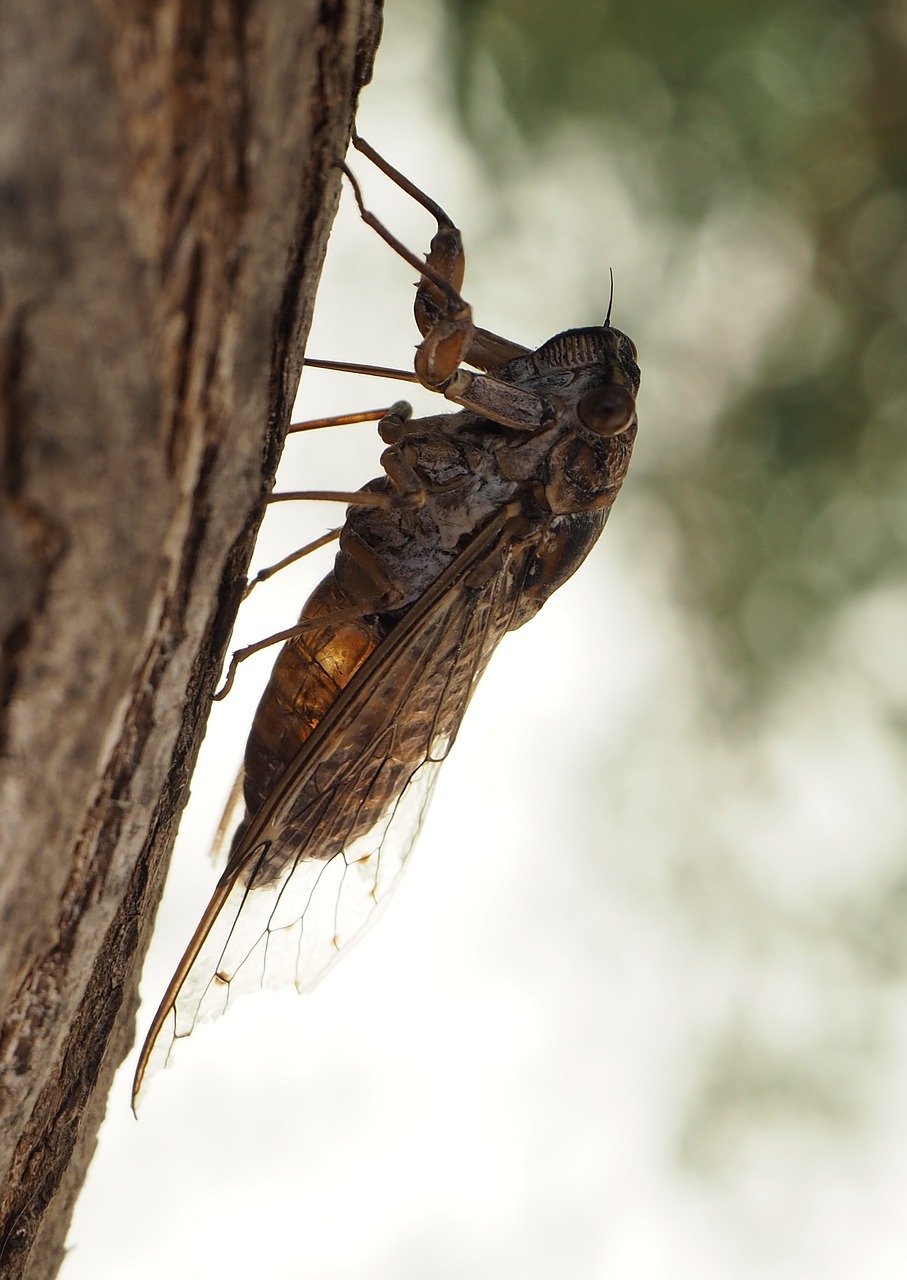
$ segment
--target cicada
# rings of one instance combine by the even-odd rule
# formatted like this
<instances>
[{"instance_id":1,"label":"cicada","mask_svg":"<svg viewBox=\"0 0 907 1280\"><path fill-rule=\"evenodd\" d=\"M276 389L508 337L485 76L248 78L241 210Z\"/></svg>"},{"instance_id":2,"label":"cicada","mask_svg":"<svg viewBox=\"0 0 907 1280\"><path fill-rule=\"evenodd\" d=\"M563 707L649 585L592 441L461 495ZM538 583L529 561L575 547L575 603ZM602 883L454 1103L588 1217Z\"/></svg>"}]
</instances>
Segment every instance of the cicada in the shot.
<instances>
[{"instance_id":1,"label":"cicada","mask_svg":"<svg viewBox=\"0 0 907 1280\"><path fill-rule=\"evenodd\" d=\"M313 592L280 652L253 722L244 757L242 816L225 869L162 1001L142 1049L134 1083L134 1101L150 1062L243 989L294 979L299 990L311 987L363 931L392 892L409 857L438 767L450 751L474 689L502 636L526 623L582 562L600 535L628 468L636 431L637 353L632 341L609 323L560 332L534 351L476 326L461 293L465 262L461 235L446 212L359 138L356 147L432 214L438 225L425 261L410 253L365 207L356 178L347 170L363 218L420 274L414 309L422 340L414 360L417 380L463 408L413 420L409 404L397 402L379 421L383 474L346 498L349 502L333 569Z\"/></svg>"}]
</instances>

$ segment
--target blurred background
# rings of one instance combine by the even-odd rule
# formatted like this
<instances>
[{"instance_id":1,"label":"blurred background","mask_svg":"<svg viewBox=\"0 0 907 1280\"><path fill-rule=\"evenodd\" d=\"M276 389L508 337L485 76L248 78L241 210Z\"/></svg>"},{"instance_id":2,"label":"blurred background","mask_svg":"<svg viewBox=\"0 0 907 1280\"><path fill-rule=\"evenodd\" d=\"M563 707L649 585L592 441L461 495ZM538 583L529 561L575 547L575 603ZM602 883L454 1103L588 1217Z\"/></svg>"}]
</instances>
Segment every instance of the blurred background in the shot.
<instances>
[{"instance_id":1,"label":"blurred background","mask_svg":"<svg viewBox=\"0 0 907 1280\"><path fill-rule=\"evenodd\" d=\"M604 317L614 269L614 323L637 341L643 378L635 462L601 543L581 571L493 660L445 769L412 866L381 923L311 997L261 993L179 1047L173 1067L150 1082L138 1125L128 1111L129 1062L114 1091L99 1151L75 1219L64 1280L171 1275L363 1280L545 1278L632 1280L902 1277L907 1265L907 805L904 798L907 713L907 456L907 9L881 0L622 6L584 0L390 0L374 81L363 97L359 131L445 206L463 230L469 261L465 291L481 324L527 345ZM412 273L359 220L348 194L331 245L310 355L406 366L413 356ZM264 654L215 713L144 979L143 1031L217 876L206 856L270 659ZM376 473L380 443L368 424L291 440L279 486L355 487ZM300 419L408 399L423 413L436 407L410 390L312 371L302 380ZM243 613L236 644L287 626L331 557L281 574ZM432 222L355 155L369 205L417 252L427 248ZM265 565L338 521L337 509L277 510L267 520L257 561Z\"/></svg>"}]
</instances>

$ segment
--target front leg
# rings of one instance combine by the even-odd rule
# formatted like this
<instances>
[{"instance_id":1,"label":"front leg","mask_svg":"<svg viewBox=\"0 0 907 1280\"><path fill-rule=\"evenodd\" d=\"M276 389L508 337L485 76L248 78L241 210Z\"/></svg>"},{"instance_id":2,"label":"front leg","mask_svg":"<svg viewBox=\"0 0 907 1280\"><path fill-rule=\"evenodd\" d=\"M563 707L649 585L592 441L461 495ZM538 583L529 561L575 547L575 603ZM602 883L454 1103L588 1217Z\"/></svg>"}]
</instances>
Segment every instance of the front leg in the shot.
<instances>
[{"instance_id":1,"label":"front leg","mask_svg":"<svg viewBox=\"0 0 907 1280\"><path fill-rule=\"evenodd\" d=\"M351 143L397 185L419 203L435 218L438 229L432 240L424 267L397 242L379 229L386 241L419 269L421 275L414 306L414 317L424 340L417 351L416 371L425 386L438 390L463 362L492 374L517 357L528 353L529 349L473 324L471 310L460 295L465 272L465 255L460 231L442 207L401 173L363 139L354 133Z\"/></svg>"},{"instance_id":2,"label":"front leg","mask_svg":"<svg viewBox=\"0 0 907 1280\"><path fill-rule=\"evenodd\" d=\"M482 374L476 374L460 367L465 361L497 369L518 356L526 354L528 349L473 326L471 309L459 292L466 264L461 235L443 209L411 183L356 134L352 143L399 185L432 213L439 225L424 263L412 253L366 208L356 176L344 165L362 218L406 261L421 272L414 312L424 337L415 354L415 372L422 385L481 415L508 427L534 430L552 423L557 412L547 399Z\"/></svg>"}]
</instances>

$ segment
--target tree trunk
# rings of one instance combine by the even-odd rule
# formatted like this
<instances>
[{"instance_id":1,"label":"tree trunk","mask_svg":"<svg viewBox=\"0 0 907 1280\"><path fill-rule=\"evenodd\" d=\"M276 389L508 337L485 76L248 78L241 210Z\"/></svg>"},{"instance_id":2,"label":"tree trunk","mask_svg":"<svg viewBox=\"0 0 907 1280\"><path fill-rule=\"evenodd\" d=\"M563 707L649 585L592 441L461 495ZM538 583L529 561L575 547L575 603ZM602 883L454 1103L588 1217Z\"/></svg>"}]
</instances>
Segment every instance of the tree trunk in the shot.
<instances>
[{"instance_id":1,"label":"tree trunk","mask_svg":"<svg viewBox=\"0 0 907 1280\"><path fill-rule=\"evenodd\" d=\"M133 1038L137 984L178 820L300 372L301 358L358 92L367 79L380 25L380 0L153 0L122 6L111 0L0 4L0 419L4 426L0 499L0 1275L44 1280L56 1274L74 1201L94 1147L109 1085Z\"/></svg>"}]
</instances>

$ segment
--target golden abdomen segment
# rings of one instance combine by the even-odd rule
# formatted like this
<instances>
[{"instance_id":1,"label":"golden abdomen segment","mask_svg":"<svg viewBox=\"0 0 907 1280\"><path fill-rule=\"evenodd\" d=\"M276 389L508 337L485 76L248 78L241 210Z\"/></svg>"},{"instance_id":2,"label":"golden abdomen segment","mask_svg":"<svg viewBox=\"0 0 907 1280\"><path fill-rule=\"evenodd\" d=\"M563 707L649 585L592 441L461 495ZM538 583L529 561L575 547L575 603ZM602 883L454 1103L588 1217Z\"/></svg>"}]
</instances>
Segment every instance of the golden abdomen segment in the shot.
<instances>
[{"instance_id":1,"label":"golden abdomen segment","mask_svg":"<svg viewBox=\"0 0 907 1280\"><path fill-rule=\"evenodd\" d=\"M305 629L282 647L256 712L245 753L243 794L248 815L254 815L307 739L368 656L373 652L383 635L376 624L359 618L348 621L351 606L331 571L310 596L299 618Z\"/></svg>"}]
</instances>

